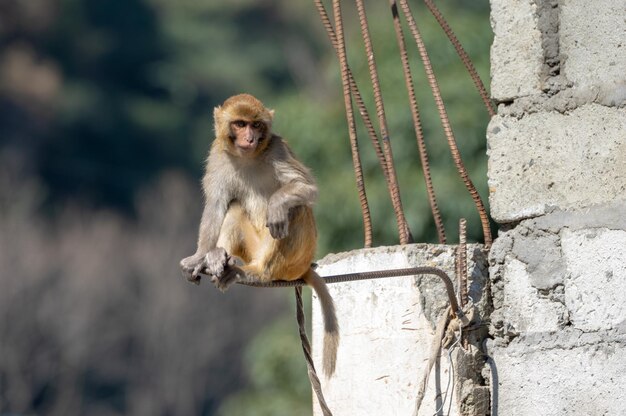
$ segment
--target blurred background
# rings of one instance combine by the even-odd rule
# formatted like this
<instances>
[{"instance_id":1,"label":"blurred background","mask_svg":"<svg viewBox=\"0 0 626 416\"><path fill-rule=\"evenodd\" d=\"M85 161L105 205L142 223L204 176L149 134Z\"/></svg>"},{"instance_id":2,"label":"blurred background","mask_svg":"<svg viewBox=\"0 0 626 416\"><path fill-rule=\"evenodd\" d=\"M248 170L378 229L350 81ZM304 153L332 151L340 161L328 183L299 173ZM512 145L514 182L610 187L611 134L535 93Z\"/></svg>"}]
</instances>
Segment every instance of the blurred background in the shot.
<instances>
[{"instance_id":1,"label":"blurred background","mask_svg":"<svg viewBox=\"0 0 626 416\"><path fill-rule=\"evenodd\" d=\"M363 229L350 153L338 65L312 1L297 0L0 0L0 415L311 415L311 395L295 323L291 290L236 287L222 295L205 282L197 288L180 278L178 260L194 252L202 204L200 185L203 163L212 139L212 108L232 94L250 92L276 110L275 128L316 175L322 193L316 211L320 235L318 256L363 247ZM367 5L406 217L417 242L436 242L436 234L428 206L388 3L369 1ZM453 49L420 0L410 2L427 43L464 160L477 187L486 201L485 129L489 117ZM454 169L415 47L407 36L439 202L451 242L456 240L458 218L468 218L471 241L481 241L479 222L472 203ZM491 40L487 0L439 0L440 7L486 81ZM362 157L377 246L398 244L397 227L383 177L368 137L360 131ZM350 63L364 92L370 81L353 4L343 6ZM375 114L370 92L366 94L371 114Z\"/></svg>"}]
</instances>

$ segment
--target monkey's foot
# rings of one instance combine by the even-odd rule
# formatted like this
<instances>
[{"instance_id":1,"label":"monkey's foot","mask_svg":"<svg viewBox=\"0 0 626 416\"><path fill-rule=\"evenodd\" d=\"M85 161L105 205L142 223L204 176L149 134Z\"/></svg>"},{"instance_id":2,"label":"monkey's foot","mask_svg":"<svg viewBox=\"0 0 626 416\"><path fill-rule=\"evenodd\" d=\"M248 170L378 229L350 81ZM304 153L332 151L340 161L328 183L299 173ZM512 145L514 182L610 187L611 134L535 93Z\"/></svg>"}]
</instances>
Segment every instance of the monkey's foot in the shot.
<instances>
[{"instance_id":1,"label":"monkey's foot","mask_svg":"<svg viewBox=\"0 0 626 416\"><path fill-rule=\"evenodd\" d=\"M235 258L228 257L226 264L222 273L218 275L212 275L211 280L220 291L224 292L233 284L244 279L245 279L245 274L242 269L237 266Z\"/></svg>"},{"instance_id":2,"label":"monkey's foot","mask_svg":"<svg viewBox=\"0 0 626 416\"><path fill-rule=\"evenodd\" d=\"M204 257L204 262L205 270L206 274L213 276L220 276L224 273L230 257L225 249L218 247L209 251Z\"/></svg>"},{"instance_id":3,"label":"monkey's foot","mask_svg":"<svg viewBox=\"0 0 626 416\"><path fill-rule=\"evenodd\" d=\"M197 285L199 284L201 278L199 274L205 267L205 262L204 255L197 253L193 255L183 259L180 262L181 269L183 277L187 280Z\"/></svg>"}]
</instances>

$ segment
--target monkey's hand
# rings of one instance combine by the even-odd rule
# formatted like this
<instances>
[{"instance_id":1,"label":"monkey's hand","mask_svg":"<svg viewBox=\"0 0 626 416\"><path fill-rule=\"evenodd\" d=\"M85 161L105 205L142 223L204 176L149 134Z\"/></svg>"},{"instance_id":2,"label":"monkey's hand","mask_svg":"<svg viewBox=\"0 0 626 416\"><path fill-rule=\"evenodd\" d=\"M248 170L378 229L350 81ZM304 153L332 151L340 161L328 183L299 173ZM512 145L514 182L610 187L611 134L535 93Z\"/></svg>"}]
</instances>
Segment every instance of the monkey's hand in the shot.
<instances>
[{"instance_id":1,"label":"monkey's hand","mask_svg":"<svg viewBox=\"0 0 626 416\"><path fill-rule=\"evenodd\" d=\"M202 253L197 253L193 255L188 257L181 260L180 264L182 271L182 275L189 281L196 284L200 284L200 278L199 273L204 269L206 265L205 260L205 255Z\"/></svg>"},{"instance_id":2,"label":"monkey's hand","mask_svg":"<svg viewBox=\"0 0 626 416\"><path fill-rule=\"evenodd\" d=\"M239 267L235 258L229 257L225 266L222 274L218 275L213 275L211 278L212 282L215 284L216 288L223 292L224 292L233 284L246 278L246 272Z\"/></svg>"},{"instance_id":3,"label":"monkey's hand","mask_svg":"<svg viewBox=\"0 0 626 416\"><path fill-rule=\"evenodd\" d=\"M283 206L276 204L270 203L268 208L267 221L267 226L269 229L270 235L275 239L282 239L288 236L289 232L289 221L290 217L289 213L289 209L287 209Z\"/></svg>"}]
</instances>

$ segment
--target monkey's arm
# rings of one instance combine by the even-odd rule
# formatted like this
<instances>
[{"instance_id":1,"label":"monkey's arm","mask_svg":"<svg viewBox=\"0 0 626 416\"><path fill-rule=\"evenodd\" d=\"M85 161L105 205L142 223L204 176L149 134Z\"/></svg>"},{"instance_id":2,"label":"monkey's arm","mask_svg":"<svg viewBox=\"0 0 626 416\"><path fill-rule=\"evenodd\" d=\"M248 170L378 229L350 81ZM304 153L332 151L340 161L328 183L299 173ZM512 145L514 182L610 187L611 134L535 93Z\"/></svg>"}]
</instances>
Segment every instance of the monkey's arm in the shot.
<instances>
[{"instance_id":1,"label":"monkey's arm","mask_svg":"<svg viewBox=\"0 0 626 416\"><path fill-rule=\"evenodd\" d=\"M196 253L188 257L181 260L180 264L184 275L188 280L196 282L200 280L198 274L204 269L207 268L211 269L211 264L218 262L207 263L207 254L215 249L230 200L230 195L223 183L214 179L216 177L211 173L216 167L209 167L203 181L203 187L205 195L205 204L199 229L197 248Z\"/></svg>"},{"instance_id":2,"label":"monkey's arm","mask_svg":"<svg viewBox=\"0 0 626 416\"><path fill-rule=\"evenodd\" d=\"M305 166L292 156L285 144L286 152L286 158L282 160L278 159L274 164L276 171L277 178L282 185L270 198L268 205L267 221L267 225L273 238L278 239L285 238L288 234L289 218L290 210L296 207L305 205L312 206L317 199L318 193L318 189L314 179L310 172Z\"/></svg>"}]
</instances>

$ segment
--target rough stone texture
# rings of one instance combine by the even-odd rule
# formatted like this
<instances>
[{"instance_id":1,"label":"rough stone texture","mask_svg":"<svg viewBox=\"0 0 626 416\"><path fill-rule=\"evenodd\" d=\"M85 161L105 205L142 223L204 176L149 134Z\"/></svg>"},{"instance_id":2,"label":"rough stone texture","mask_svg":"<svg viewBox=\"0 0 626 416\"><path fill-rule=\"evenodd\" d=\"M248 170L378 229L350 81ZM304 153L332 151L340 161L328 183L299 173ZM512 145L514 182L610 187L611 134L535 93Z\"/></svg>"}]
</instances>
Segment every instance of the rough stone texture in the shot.
<instances>
[{"instance_id":1,"label":"rough stone texture","mask_svg":"<svg viewBox=\"0 0 626 416\"><path fill-rule=\"evenodd\" d=\"M524 220L514 228L501 234L495 241L490 254L494 312L491 317L494 342L488 347L497 367L497 399L499 414L534 415L593 415L622 414L626 373L622 370L626 357L626 204L617 201L591 209L565 212L558 211L535 219Z\"/></svg>"},{"instance_id":2,"label":"rough stone texture","mask_svg":"<svg viewBox=\"0 0 626 416\"><path fill-rule=\"evenodd\" d=\"M574 86L583 86L594 85L600 82L618 85L626 84L626 6L623 1L607 0L561 0L560 4L560 52L563 57L562 69L565 76Z\"/></svg>"},{"instance_id":3,"label":"rough stone texture","mask_svg":"<svg viewBox=\"0 0 626 416\"><path fill-rule=\"evenodd\" d=\"M501 104L498 109L499 116L510 116L520 119L527 115L543 111L553 111L561 113L568 113L576 109L585 105L594 103L609 107L621 108L626 106L626 84L602 83L598 83L597 85L584 87L570 88L559 91L555 93L546 93L520 98L511 103Z\"/></svg>"},{"instance_id":4,"label":"rough stone texture","mask_svg":"<svg viewBox=\"0 0 626 416\"><path fill-rule=\"evenodd\" d=\"M529 114L520 119L506 116L497 116L492 119L488 128L489 181L491 213L496 221L505 223L544 214L555 208L565 209L587 207L617 199L626 200L626 110L591 104L583 106L565 114L554 112L540 112Z\"/></svg>"},{"instance_id":5,"label":"rough stone texture","mask_svg":"<svg viewBox=\"0 0 626 416\"><path fill-rule=\"evenodd\" d=\"M551 336L542 337L542 333L517 339L506 348L495 348L492 355L498 369L496 395L498 412L491 414L525 416L589 416L624 415L624 387L626 383L626 373L623 366L626 361L626 336L622 333L603 331L595 333L583 333L573 330L567 330L560 333L561 337Z\"/></svg>"},{"instance_id":6,"label":"rough stone texture","mask_svg":"<svg viewBox=\"0 0 626 416\"><path fill-rule=\"evenodd\" d=\"M332 284L329 288L336 304L341 336L336 373L329 381L320 374L327 403L335 415L412 415L417 389L430 354L435 324L448 305L446 293L441 278L434 276L422 275ZM330 255L319 262L318 272L323 276L359 271L385 270L418 266L433 266L443 268L454 281L454 246L420 244L359 250L339 255ZM465 397L464 404L467 415L482 415L489 402L481 374L482 364L476 364L476 358L482 363L482 354L477 357L463 356L465 372L461 384L460 396ZM471 277L469 294L483 316L490 311L489 297L483 292L487 279L485 257L479 246L472 245L468 250L468 260ZM437 374L434 369L419 415L433 415L440 400L435 399L437 381L445 391L449 373L447 354L442 359L441 369ZM313 348L316 367L321 368L322 319L316 298L313 302ZM321 415L319 406L314 403L315 415ZM451 416L458 414L453 403Z\"/></svg>"},{"instance_id":7,"label":"rough stone texture","mask_svg":"<svg viewBox=\"0 0 626 416\"><path fill-rule=\"evenodd\" d=\"M521 117L525 113L554 110L560 112L569 111L584 104L596 103L608 106L621 107L626 105L626 54L623 50L626 46L626 8L622 2L611 0L491 0L491 21L495 36L491 51L491 95L497 102L505 103L499 107L499 114Z\"/></svg>"},{"instance_id":8,"label":"rough stone texture","mask_svg":"<svg viewBox=\"0 0 626 416\"><path fill-rule=\"evenodd\" d=\"M535 3L531 0L519 0L511 1L491 0L491 24L495 35L491 50L491 96L498 101L509 101L519 97L540 93L543 67L543 52L541 44L541 35Z\"/></svg>"},{"instance_id":9,"label":"rough stone texture","mask_svg":"<svg viewBox=\"0 0 626 416\"><path fill-rule=\"evenodd\" d=\"M492 379L493 415L599 416L624 414L626 374L623 370L626 359L626 108L626 8L622 0L492 0L492 19L495 35L492 51L492 96L499 101L498 113L488 127L490 200L493 218L504 225L490 252L490 272L493 309L490 331L494 339L486 347L492 358L483 377ZM513 40L522 25L529 33Z\"/></svg>"},{"instance_id":10,"label":"rough stone texture","mask_svg":"<svg viewBox=\"0 0 626 416\"><path fill-rule=\"evenodd\" d=\"M536 219L526 220L511 230L501 233L495 241L490 254L494 312L491 317L494 334L502 340L512 339L522 334L554 332L567 328L585 331L607 330L623 326L626 318L626 204L618 201L592 209L569 212L558 211Z\"/></svg>"},{"instance_id":11,"label":"rough stone texture","mask_svg":"<svg viewBox=\"0 0 626 416\"><path fill-rule=\"evenodd\" d=\"M562 233L561 244L564 262L567 267L567 274L564 284L565 291L564 298L572 327L585 331L609 330L626 323L626 230L614 230L606 228L571 231L566 229Z\"/></svg>"}]
</instances>

